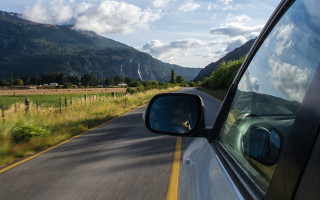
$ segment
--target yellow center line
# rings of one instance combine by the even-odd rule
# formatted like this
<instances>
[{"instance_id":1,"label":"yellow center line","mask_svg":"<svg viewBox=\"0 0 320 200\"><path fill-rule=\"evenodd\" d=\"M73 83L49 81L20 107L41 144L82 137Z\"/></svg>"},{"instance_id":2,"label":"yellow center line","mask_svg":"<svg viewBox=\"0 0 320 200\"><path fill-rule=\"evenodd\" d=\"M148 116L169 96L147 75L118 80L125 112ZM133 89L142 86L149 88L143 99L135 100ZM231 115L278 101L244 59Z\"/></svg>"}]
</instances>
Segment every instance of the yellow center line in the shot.
<instances>
[{"instance_id":1,"label":"yellow center line","mask_svg":"<svg viewBox=\"0 0 320 200\"><path fill-rule=\"evenodd\" d=\"M68 139L57 144L44 150L26 158L12 164L10 164L2 169L0 169L0 174L8 170L24 163L47 152L60 146L68 142L81 136L98 128L116 119L121 117L126 114L144 106L146 104L139 106L138 107L134 109L124 113L116 117L93 128L89 129L83 133L77 135L72 137L73 138Z\"/></svg>"},{"instance_id":2,"label":"yellow center line","mask_svg":"<svg viewBox=\"0 0 320 200\"><path fill-rule=\"evenodd\" d=\"M181 146L181 137L177 137L177 140L175 149L174 156L170 178L169 186L167 194L167 200L176 200L178 197L178 192L179 174L180 164Z\"/></svg>"}]
</instances>

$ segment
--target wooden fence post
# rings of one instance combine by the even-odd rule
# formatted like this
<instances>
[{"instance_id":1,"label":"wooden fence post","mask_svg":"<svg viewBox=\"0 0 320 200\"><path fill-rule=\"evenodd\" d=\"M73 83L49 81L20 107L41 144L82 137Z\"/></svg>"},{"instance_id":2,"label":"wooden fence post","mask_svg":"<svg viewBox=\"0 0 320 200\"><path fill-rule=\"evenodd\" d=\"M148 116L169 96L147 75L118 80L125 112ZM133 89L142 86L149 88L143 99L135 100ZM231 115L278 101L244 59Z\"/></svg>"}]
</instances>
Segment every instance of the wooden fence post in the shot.
<instances>
[{"instance_id":1,"label":"wooden fence post","mask_svg":"<svg viewBox=\"0 0 320 200\"><path fill-rule=\"evenodd\" d=\"M60 115L62 112L62 98L60 98Z\"/></svg>"},{"instance_id":2,"label":"wooden fence post","mask_svg":"<svg viewBox=\"0 0 320 200\"><path fill-rule=\"evenodd\" d=\"M15 114L17 111L17 104L16 103L14 104L15 108Z\"/></svg>"},{"instance_id":3,"label":"wooden fence post","mask_svg":"<svg viewBox=\"0 0 320 200\"><path fill-rule=\"evenodd\" d=\"M70 100L71 108L73 108L73 99L72 95Z\"/></svg>"},{"instance_id":4,"label":"wooden fence post","mask_svg":"<svg viewBox=\"0 0 320 200\"><path fill-rule=\"evenodd\" d=\"M65 97L65 108L67 112L67 97Z\"/></svg>"},{"instance_id":5,"label":"wooden fence post","mask_svg":"<svg viewBox=\"0 0 320 200\"><path fill-rule=\"evenodd\" d=\"M5 114L3 105L1 105L1 109L2 113L3 123L5 123Z\"/></svg>"},{"instance_id":6,"label":"wooden fence post","mask_svg":"<svg viewBox=\"0 0 320 200\"><path fill-rule=\"evenodd\" d=\"M30 113L29 112L30 106L29 108L30 104L30 103L28 99L25 99L25 104L26 108L25 109L26 113Z\"/></svg>"},{"instance_id":7,"label":"wooden fence post","mask_svg":"<svg viewBox=\"0 0 320 200\"><path fill-rule=\"evenodd\" d=\"M39 100L36 101L37 107L38 114L40 112L39 101Z\"/></svg>"}]
</instances>

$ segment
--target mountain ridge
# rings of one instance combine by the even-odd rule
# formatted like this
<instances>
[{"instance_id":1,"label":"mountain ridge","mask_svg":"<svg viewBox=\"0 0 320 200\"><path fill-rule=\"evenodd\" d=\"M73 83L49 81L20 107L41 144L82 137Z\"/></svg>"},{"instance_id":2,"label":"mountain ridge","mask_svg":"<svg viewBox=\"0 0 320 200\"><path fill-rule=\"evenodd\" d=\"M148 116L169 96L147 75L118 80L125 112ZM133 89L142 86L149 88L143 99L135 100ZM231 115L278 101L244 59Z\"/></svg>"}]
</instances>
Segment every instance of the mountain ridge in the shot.
<instances>
[{"instance_id":1,"label":"mountain ridge","mask_svg":"<svg viewBox=\"0 0 320 200\"><path fill-rule=\"evenodd\" d=\"M252 46L255 40L256 39L251 39L241 46L228 53L223 57L218 60L219 61L213 62L211 63L202 69L199 73L194 80L195 82L203 80L206 77L210 77L212 73L213 72L218 69L218 65L219 66L221 62L225 61L227 62L231 60L237 60L244 56L248 53Z\"/></svg>"},{"instance_id":2,"label":"mountain ridge","mask_svg":"<svg viewBox=\"0 0 320 200\"><path fill-rule=\"evenodd\" d=\"M169 81L172 69L176 70L176 75L182 75L187 80L192 80L202 68L185 68L180 66L162 62L148 54L137 50L132 47L89 31L77 31L73 29L71 25L62 25L40 24L19 18L18 14L0 11L0 79L9 79L11 72L15 78L19 78L23 75L33 76L37 75L53 73L62 73L81 76L85 73L91 73L100 78L112 77L116 75L125 77L127 76L135 79L165 81Z\"/></svg>"}]
</instances>

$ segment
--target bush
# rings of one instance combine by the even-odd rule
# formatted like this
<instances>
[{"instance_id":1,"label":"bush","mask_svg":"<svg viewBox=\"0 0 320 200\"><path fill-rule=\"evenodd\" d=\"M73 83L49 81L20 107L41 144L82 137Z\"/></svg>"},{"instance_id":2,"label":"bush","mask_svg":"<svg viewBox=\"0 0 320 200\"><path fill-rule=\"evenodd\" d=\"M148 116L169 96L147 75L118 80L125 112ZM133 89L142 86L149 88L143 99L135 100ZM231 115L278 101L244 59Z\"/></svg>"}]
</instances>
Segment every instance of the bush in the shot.
<instances>
[{"instance_id":1,"label":"bush","mask_svg":"<svg viewBox=\"0 0 320 200\"><path fill-rule=\"evenodd\" d=\"M33 124L28 124L30 125L18 125L18 127L14 129L13 133L12 134L12 139L14 143L27 142L33 137L38 136L45 136L50 134L51 133L47 130L43 128Z\"/></svg>"},{"instance_id":2,"label":"bush","mask_svg":"<svg viewBox=\"0 0 320 200\"><path fill-rule=\"evenodd\" d=\"M128 93L132 94L137 93L137 90L134 88L132 88L128 87L126 91Z\"/></svg>"},{"instance_id":3,"label":"bush","mask_svg":"<svg viewBox=\"0 0 320 200\"><path fill-rule=\"evenodd\" d=\"M229 61L228 63L224 62L220 63L220 64L217 70L213 72L211 76L203 82L202 86L205 87L209 88L213 90L221 89L225 89L229 88L241 65L244 60L245 57L241 58L241 59L233 61Z\"/></svg>"},{"instance_id":4,"label":"bush","mask_svg":"<svg viewBox=\"0 0 320 200\"><path fill-rule=\"evenodd\" d=\"M73 88L73 84L71 83L67 83L62 87L65 88Z\"/></svg>"},{"instance_id":5,"label":"bush","mask_svg":"<svg viewBox=\"0 0 320 200\"><path fill-rule=\"evenodd\" d=\"M141 85L143 84L138 81L134 81L128 84L129 87L136 87L143 86Z\"/></svg>"}]
</instances>

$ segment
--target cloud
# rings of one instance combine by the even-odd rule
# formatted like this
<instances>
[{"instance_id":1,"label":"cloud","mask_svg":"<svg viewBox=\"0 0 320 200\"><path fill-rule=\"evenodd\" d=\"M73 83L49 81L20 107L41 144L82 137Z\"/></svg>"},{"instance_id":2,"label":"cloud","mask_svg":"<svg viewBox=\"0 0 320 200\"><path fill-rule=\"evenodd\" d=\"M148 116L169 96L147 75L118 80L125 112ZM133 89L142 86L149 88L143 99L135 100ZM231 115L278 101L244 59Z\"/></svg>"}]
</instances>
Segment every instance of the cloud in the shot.
<instances>
[{"instance_id":1,"label":"cloud","mask_svg":"<svg viewBox=\"0 0 320 200\"><path fill-rule=\"evenodd\" d=\"M246 40L248 39L242 36L238 36L238 37L233 38L229 41L227 43L227 47L225 51L228 52L229 52L235 49L236 48L240 47L242 45L249 40Z\"/></svg>"},{"instance_id":2,"label":"cloud","mask_svg":"<svg viewBox=\"0 0 320 200\"><path fill-rule=\"evenodd\" d=\"M152 3L152 5L156 8L163 8L171 1L169 0L154 0Z\"/></svg>"},{"instance_id":3,"label":"cloud","mask_svg":"<svg viewBox=\"0 0 320 200\"><path fill-rule=\"evenodd\" d=\"M227 18L225 19L228 21L235 21L240 22L247 21L251 21L251 18L246 15L242 14L244 15L239 15L235 16L234 14L228 14Z\"/></svg>"},{"instance_id":4,"label":"cloud","mask_svg":"<svg viewBox=\"0 0 320 200\"><path fill-rule=\"evenodd\" d=\"M308 86L308 77L311 71L307 69L308 68L302 69L294 65L288 63L282 62L273 58L268 59L268 63L272 71L268 74L272 79L273 86L284 94L289 97L290 100L296 100L294 101L302 102L303 99Z\"/></svg>"},{"instance_id":5,"label":"cloud","mask_svg":"<svg viewBox=\"0 0 320 200\"><path fill-rule=\"evenodd\" d=\"M252 77L249 70L247 70L241 79L240 83L239 81L238 89L241 91L249 92L251 91L255 92L259 92L259 86L258 79L256 77Z\"/></svg>"},{"instance_id":6,"label":"cloud","mask_svg":"<svg viewBox=\"0 0 320 200\"><path fill-rule=\"evenodd\" d=\"M275 50L276 55L282 55L283 51L291 47L293 43L291 39L291 34L294 27L295 26L291 24L291 25L280 26L273 34L275 36L276 40L276 45L277 43Z\"/></svg>"},{"instance_id":7,"label":"cloud","mask_svg":"<svg viewBox=\"0 0 320 200\"><path fill-rule=\"evenodd\" d=\"M158 59L162 60L162 61L174 64L179 64L186 67L203 67L212 62L216 59L220 59L221 55L225 54L225 47L221 41L205 41L197 39L189 38L187 39L168 42L162 42L158 40L153 40L147 43L143 46L141 50L150 54Z\"/></svg>"},{"instance_id":8,"label":"cloud","mask_svg":"<svg viewBox=\"0 0 320 200\"><path fill-rule=\"evenodd\" d=\"M30 7L26 7L22 14L24 18L37 22L55 24L73 24L75 29L93 31L100 34L105 33L114 33L127 34L139 30L144 30L148 29L150 23L161 18L160 14L149 9L144 10L134 5L123 2L113 1L84 1L78 5L74 5L72 0L56 0L50 1L38 0L34 6Z\"/></svg>"},{"instance_id":9,"label":"cloud","mask_svg":"<svg viewBox=\"0 0 320 200\"><path fill-rule=\"evenodd\" d=\"M184 4L181 6L180 6L178 10L185 13L188 12L190 12L199 8L200 8L200 5L192 2L194 1L192 0L190 0Z\"/></svg>"},{"instance_id":10,"label":"cloud","mask_svg":"<svg viewBox=\"0 0 320 200\"><path fill-rule=\"evenodd\" d=\"M209 44L203 41L196 39L184 39L186 40L171 41L173 42L163 43L158 40L153 40L149 42L143 46L143 50L148 52L157 57L158 57L166 53L171 52L177 50L183 50L196 48L209 45Z\"/></svg>"},{"instance_id":11,"label":"cloud","mask_svg":"<svg viewBox=\"0 0 320 200\"><path fill-rule=\"evenodd\" d=\"M231 2L233 2L233 0L220 0L220 2L222 2L227 5L228 4Z\"/></svg>"},{"instance_id":12,"label":"cloud","mask_svg":"<svg viewBox=\"0 0 320 200\"><path fill-rule=\"evenodd\" d=\"M257 36L263 27L264 26L248 26L242 23L229 23L215 28L211 28L210 33L214 35L222 35L231 37L242 36L247 38L250 36L252 37L253 35Z\"/></svg>"}]
</instances>

